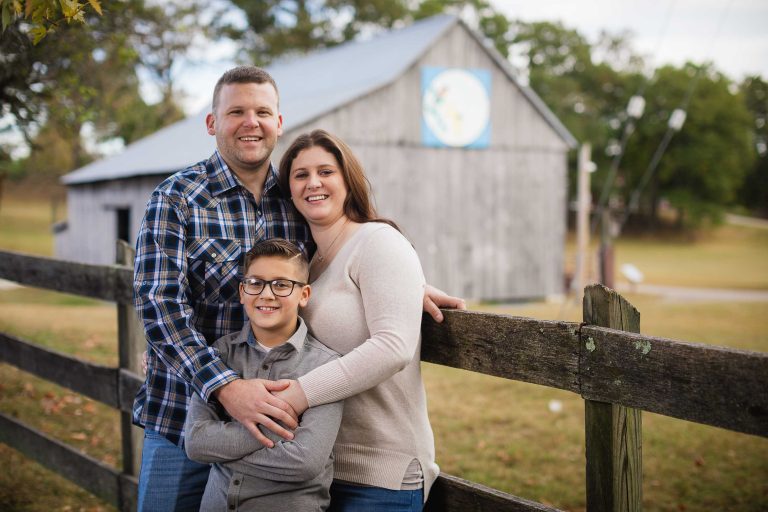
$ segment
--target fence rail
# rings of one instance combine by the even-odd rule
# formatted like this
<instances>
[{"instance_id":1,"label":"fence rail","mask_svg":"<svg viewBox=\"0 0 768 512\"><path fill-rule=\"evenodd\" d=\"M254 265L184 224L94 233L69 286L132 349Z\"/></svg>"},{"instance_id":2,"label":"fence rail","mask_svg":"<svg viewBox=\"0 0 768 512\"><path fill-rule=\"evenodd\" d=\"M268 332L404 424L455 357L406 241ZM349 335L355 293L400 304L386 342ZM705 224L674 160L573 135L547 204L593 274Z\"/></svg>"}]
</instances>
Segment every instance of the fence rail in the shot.
<instances>
[{"instance_id":1,"label":"fence rail","mask_svg":"<svg viewBox=\"0 0 768 512\"><path fill-rule=\"evenodd\" d=\"M622 297L601 286L588 287L585 302L585 321L591 325L469 312L445 311L445 321L438 325L425 315L422 325L422 361L575 392L585 398L587 445L587 510L639 510L641 500L640 409L768 438L768 354L665 339L624 331L639 330L639 314ZM135 475L135 442L124 428L123 453L128 462L121 471L101 463L8 416L0 414L0 440L59 473L123 510L134 510L137 486ZM104 367L38 346L19 338L0 332L0 359L25 371L54 382L129 414L141 379L124 364L122 368ZM116 302L123 313L131 304L132 270L123 266L96 266L0 251L0 277L27 285ZM556 509L442 473L431 492L428 511L548 511Z\"/></svg>"}]
</instances>

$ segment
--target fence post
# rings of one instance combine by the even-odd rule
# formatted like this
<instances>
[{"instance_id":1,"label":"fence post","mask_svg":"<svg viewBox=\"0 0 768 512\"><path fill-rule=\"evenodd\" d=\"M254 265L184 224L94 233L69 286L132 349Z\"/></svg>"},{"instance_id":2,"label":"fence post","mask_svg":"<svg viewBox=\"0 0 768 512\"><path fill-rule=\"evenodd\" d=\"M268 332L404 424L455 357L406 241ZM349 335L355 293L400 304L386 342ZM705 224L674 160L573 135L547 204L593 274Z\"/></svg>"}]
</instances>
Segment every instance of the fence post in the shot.
<instances>
[{"instance_id":1,"label":"fence post","mask_svg":"<svg viewBox=\"0 0 768 512\"><path fill-rule=\"evenodd\" d=\"M588 512L615 512L640 511L642 507L642 431L640 410L602 402L585 400L586 468L586 488L587 508ZM600 285L592 285L585 288L583 308L583 319L586 324L631 332L639 333L640 314L629 302L614 291ZM600 347L586 347L583 340L580 349L585 354Z\"/></svg>"},{"instance_id":2,"label":"fence post","mask_svg":"<svg viewBox=\"0 0 768 512\"><path fill-rule=\"evenodd\" d=\"M142 354L146 347L146 343L143 330L136 314L133 304L117 304L119 357L119 367L140 375L143 374L140 367ZM131 413L121 412L122 455L123 459L123 472L133 476L138 476L141 462L141 452L143 441L143 429L132 425ZM116 259L116 264L133 267L135 251L126 241L118 240L117 244Z\"/></svg>"}]
</instances>

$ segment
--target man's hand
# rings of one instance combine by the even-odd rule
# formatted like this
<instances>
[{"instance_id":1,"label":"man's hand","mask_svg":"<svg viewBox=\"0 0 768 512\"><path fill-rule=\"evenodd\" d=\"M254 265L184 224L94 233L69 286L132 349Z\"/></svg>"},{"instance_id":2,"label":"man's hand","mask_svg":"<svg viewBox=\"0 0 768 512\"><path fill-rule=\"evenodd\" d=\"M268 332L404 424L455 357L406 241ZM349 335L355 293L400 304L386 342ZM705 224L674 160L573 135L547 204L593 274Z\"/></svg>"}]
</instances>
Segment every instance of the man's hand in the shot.
<instances>
[{"instance_id":1,"label":"man's hand","mask_svg":"<svg viewBox=\"0 0 768 512\"><path fill-rule=\"evenodd\" d=\"M288 387L280 391L273 392L273 395L280 398L289 404L298 415L301 415L308 407L306 396L299 382L295 380L290 380Z\"/></svg>"},{"instance_id":2,"label":"man's hand","mask_svg":"<svg viewBox=\"0 0 768 512\"><path fill-rule=\"evenodd\" d=\"M441 323L444 317L439 308L449 308L453 309L466 310L466 305L464 300L460 298L449 296L444 292L432 286L427 284L425 290L423 301L423 305L424 311L428 313L436 322Z\"/></svg>"},{"instance_id":3,"label":"man's hand","mask_svg":"<svg viewBox=\"0 0 768 512\"><path fill-rule=\"evenodd\" d=\"M288 387L291 382L287 380L273 381L261 379L240 379L231 382L214 391L214 395L224 407L231 417L239 422L248 429L251 434L265 446L270 448L274 446L273 442L269 439L258 429L257 424L261 424L270 431L288 440L293 439L293 433L278 424L276 420L280 421L292 430L298 426L298 415L287 402L271 394L271 392L280 391Z\"/></svg>"}]
</instances>

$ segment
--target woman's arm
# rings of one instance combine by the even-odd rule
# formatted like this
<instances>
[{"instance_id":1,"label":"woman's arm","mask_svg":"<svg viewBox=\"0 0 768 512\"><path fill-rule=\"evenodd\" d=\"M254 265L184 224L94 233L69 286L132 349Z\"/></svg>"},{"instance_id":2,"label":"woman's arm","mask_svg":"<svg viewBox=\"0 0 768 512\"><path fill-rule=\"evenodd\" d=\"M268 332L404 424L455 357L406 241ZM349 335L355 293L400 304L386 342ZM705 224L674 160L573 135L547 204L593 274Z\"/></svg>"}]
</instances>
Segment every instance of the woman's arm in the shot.
<instances>
[{"instance_id":1,"label":"woman's arm","mask_svg":"<svg viewBox=\"0 0 768 512\"><path fill-rule=\"evenodd\" d=\"M370 337L341 358L324 365L297 379L310 407L343 399L371 388L386 380L407 366L416 355L420 340L424 278L418 257L408 241L397 231L386 226L373 232L363 243L350 265L350 276L358 287L365 314L365 319Z\"/></svg>"}]
</instances>

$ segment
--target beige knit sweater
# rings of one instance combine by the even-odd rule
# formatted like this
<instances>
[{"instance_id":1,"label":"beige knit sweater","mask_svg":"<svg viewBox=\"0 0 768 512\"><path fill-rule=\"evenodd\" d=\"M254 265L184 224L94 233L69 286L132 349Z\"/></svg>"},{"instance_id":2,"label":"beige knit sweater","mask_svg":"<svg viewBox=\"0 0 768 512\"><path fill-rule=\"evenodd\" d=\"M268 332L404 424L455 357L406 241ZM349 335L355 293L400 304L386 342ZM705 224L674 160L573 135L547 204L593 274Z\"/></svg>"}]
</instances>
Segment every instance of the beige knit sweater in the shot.
<instances>
[{"instance_id":1,"label":"beige knit sweater","mask_svg":"<svg viewBox=\"0 0 768 512\"><path fill-rule=\"evenodd\" d=\"M426 398L420 371L420 330L424 284L424 278L418 257L410 244L397 230L383 223L366 223L345 244L325 271L312 284L312 296L302 315L316 338L344 356L320 367L299 378L310 407L345 399L342 425L334 447L334 479L396 490L400 489L407 466L415 458L420 462L425 478L424 500L440 470L434 461L434 440L427 413Z\"/></svg>"}]
</instances>

